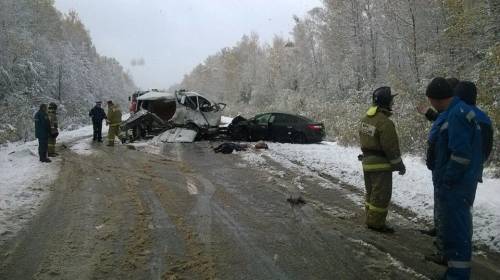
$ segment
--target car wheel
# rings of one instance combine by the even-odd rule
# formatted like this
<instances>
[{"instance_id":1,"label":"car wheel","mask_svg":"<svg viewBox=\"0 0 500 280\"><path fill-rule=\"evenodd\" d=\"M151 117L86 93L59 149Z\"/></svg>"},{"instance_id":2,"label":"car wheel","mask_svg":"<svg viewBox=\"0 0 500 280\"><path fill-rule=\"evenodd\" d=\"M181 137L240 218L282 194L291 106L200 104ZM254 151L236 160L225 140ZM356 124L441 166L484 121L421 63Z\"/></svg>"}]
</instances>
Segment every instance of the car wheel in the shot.
<instances>
[{"instance_id":1,"label":"car wheel","mask_svg":"<svg viewBox=\"0 0 500 280\"><path fill-rule=\"evenodd\" d=\"M141 136L142 135L141 130L139 126L137 126L133 128L132 133L132 138L135 140L139 139Z\"/></svg>"},{"instance_id":2,"label":"car wheel","mask_svg":"<svg viewBox=\"0 0 500 280\"><path fill-rule=\"evenodd\" d=\"M303 144L307 142L305 135L303 133L299 132L299 133L294 134L292 138L292 143L301 144Z\"/></svg>"}]
</instances>

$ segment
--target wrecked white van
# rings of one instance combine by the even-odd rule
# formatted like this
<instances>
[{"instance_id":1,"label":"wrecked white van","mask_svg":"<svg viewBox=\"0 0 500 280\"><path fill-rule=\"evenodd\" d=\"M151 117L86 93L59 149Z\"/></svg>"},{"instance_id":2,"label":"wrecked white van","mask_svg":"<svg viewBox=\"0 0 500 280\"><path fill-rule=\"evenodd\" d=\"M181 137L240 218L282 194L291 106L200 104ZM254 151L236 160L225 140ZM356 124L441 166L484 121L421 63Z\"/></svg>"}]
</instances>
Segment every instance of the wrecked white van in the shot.
<instances>
[{"instance_id":1,"label":"wrecked white van","mask_svg":"<svg viewBox=\"0 0 500 280\"><path fill-rule=\"evenodd\" d=\"M184 128L195 132L196 136L208 135L217 133L221 118L222 112L226 105L222 103L216 103L201 95L193 91L180 90L173 93L155 90L137 93L132 96L131 109L132 113L129 119L122 123L122 130L126 132L126 139L133 140L151 135L155 135L170 129L179 128Z\"/></svg>"}]
</instances>

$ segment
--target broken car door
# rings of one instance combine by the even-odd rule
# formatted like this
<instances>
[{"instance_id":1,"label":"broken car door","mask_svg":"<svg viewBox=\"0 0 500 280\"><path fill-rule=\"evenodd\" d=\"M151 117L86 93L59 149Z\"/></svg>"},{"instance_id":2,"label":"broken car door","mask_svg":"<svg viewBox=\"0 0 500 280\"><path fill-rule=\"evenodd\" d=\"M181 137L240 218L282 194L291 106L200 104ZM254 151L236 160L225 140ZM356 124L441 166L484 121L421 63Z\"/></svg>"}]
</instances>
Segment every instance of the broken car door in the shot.
<instances>
[{"instance_id":1,"label":"broken car door","mask_svg":"<svg viewBox=\"0 0 500 280\"><path fill-rule=\"evenodd\" d=\"M198 96L198 106L200 113L204 115L204 116L208 122L210 127L214 127L219 125L220 119L220 115L218 106L213 104L208 100L202 96Z\"/></svg>"},{"instance_id":2,"label":"broken car door","mask_svg":"<svg viewBox=\"0 0 500 280\"><path fill-rule=\"evenodd\" d=\"M262 114L264 115L259 115L254 118L255 119L250 120L250 137L252 141L265 140L267 140L269 135L268 131L271 114Z\"/></svg>"},{"instance_id":3,"label":"broken car door","mask_svg":"<svg viewBox=\"0 0 500 280\"><path fill-rule=\"evenodd\" d=\"M189 125L191 123L195 124L198 127L203 127L207 126L207 122L204 118L200 113L198 109L198 100L197 96L193 95L186 95L186 96L182 98L184 102L183 104L185 107L186 111L184 117L184 123L185 125Z\"/></svg>"}]
</instances>

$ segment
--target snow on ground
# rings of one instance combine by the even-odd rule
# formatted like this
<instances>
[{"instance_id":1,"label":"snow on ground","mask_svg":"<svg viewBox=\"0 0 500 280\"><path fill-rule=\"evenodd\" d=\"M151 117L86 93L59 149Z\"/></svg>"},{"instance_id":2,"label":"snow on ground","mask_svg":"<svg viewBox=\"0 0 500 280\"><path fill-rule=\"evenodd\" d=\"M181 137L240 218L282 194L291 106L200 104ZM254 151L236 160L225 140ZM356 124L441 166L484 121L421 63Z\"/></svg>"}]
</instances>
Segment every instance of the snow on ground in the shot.
<instances>
[{"instance_id":1,"label":"snow on ground","mask_svg":"<svg viewBox=\"0 0 500 280\"><path fill-rule=\"evenodd\" d=\"M0 147L0 192L0 240L7 236L16 232L19 228L36 210L49 190L49 186L57 177L60 167L60 158L52 158L53 163L43 163L39 162L38 153L38 142L36 141L10 143ZM58 143L66 143L80 139L83 142L77 142L76 146L82 147L84 139L88 141L88 137L92 135L92 126L87 126L71 131L63 131L58 138Z\"/></svg>"},{"instance_id":2,"label":"snow on ground","mask_svg":"<svg viewBox=\"0 0 500 280\"><path fill-rule=\"evenodd\" d=\"M343 182L358 188L364 191L364 182L360 163L357 158L360 152L359 148L344 147L332 142L324 142L320 144L311 144L305 145L269 143L269 151L262 152L287 168L300 166L307 172L313 171L318 174L326 174L339 179ZM433 215L433 190L430 171L429 172L421 158L413 156L404 156L404 162L407 168L407 172L403 177L394 173L392 202L404 208L412 210L417 216L430 222ZM474 239L479 243L487 245L493 250L500 251L500 179L485 178L484 183L479 185L473 211L474 221ZM250 153L240 153L243 159L251 164L262 165L264 158Z\"/></svg>"},{"instance_id":3,"label":"snow on ground","mask_svg":"<svg viewBox=\"0 0 500 280\"><path fill-rule=\"evenodd\" d=\"M93 152L92 145L91 147L90 141L93 141L89 138L85 138L85 139L79 141L75 144L70 147L71 150L77 154L87 156L92 154Z\"/></svg>"}]
</instances>

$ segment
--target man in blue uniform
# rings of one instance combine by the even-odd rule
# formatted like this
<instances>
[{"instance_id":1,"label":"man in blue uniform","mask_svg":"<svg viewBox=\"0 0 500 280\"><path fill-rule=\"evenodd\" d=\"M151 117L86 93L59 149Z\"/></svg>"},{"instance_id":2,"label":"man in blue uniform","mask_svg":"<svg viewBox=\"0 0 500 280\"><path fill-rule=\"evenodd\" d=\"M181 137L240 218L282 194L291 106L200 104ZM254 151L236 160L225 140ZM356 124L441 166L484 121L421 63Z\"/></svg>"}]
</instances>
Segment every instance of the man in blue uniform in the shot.
<instances>
[{"instance_id":1,"label":"man in blue uniform","mask_svg":"<svg viewBox=\"0 0 500 280\"><path fill-rule=\"evenodd\" d=\"M39 151L39 161L47 163L52 161L48 157L48 141L50 133L50 126L49 119L47 111L48 111L46 104L41 104L39 111L35 114L34 118L35 124L35 135L38 140L39 144L38 153Z\"/></svg>"},{"instance_id":2,"label":"man in blue uniform","mask_svg":"<svg viewBox=\"0 0 500 280\"><path fill-rule=\"evenodd\" d=\"M481 128L482 141L482 145L484 160L486 162L491 154L493 143L493 131L492 122L486 113L479 109L476 105L477 93L477 89L474 83L469 81L463 81L458 83L458 84L454 90L454 95L458 97L466 103L472 107L476 115L476 118Z\"/></svg>"},{"instance_id":3,"label":"man in blue uniform","mask_svg":"<svg viewBox=\"0 0 500 280\"><path fill-rule=\"evenodd\" d=\"M457 97L453 97L448 90L444 91L439 89L446 88L447 81L443 78L435 78L428 86L426 94L431 104L437 111L445 114L439 125L436 133L435 146L431 163L433 167L433 181L438 193L437 198L439 202L438 214L440 222L438 227L441 231L444 253L448 268L445 275L445 279L470 279L470 265L472 246L472 223L471 208L473 204L478 181L482 172L483 160L481 132L474 109Z\"/></svg>"}]
</instances>

